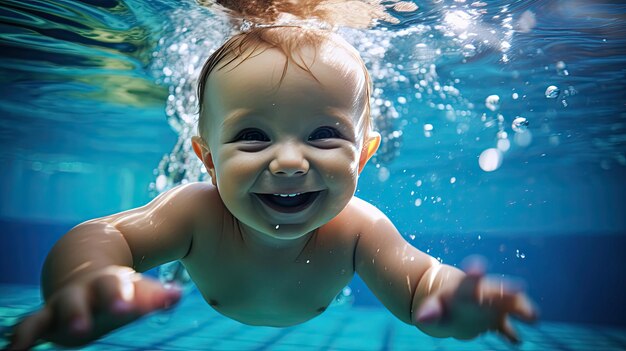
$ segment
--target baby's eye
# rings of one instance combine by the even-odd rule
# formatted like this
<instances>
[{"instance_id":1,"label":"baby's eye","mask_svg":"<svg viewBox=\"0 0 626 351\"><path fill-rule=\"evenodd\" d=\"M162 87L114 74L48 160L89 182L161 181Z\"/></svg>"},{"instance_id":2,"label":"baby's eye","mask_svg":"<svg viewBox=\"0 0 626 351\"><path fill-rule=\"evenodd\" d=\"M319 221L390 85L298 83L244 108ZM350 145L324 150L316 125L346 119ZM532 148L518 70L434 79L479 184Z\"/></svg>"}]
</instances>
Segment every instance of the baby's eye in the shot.
<instances>
[{"instance_id":1,"label":"baby's eye","mask_svg":"<svg viewBox=\"0 0 626 351\"><path fill-rule=\"evenodd\" d=\"M234 139L234 141L259 141L266 142L270 141L269 137L262 131L258 129L250 128L242 130L238 133Z\"/></svg>"},{"instance_id":2,"label":"baby's eye","mask_svg":"<svg viewBox=\"0 0 626 351\"><path fill-rule=\"evenodd\" d=\"M312 132L308 139L310 141L324 139L341 138L342 136L339 132L339 131L334 128L326 126L318 128Z\"/></svg>"}]
</instances>

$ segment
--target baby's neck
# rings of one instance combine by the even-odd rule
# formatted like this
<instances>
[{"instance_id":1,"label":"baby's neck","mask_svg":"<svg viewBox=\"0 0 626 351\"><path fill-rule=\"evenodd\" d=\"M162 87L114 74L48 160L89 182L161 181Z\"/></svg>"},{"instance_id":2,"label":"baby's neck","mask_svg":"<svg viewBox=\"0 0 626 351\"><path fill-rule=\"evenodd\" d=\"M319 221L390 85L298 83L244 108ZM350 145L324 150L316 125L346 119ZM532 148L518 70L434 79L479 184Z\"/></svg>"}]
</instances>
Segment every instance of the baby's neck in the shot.
<instances>
[{"instance_id":1,"label":"baby's neck","mask_svg":"<svg viewBox=\"0 0 626 351\"><path fill-rule=\"evenodd\" d=\"M275 255L279 253L282 257L289 257L293 255L294 259L300 254L307 245L314 237L317 232L317 229L313 231L296 238L290 239L277 238L256 230L238 221L239 223L239 229L241 236L242 243L249 252L262 255Z\"/></svg>"}]
</instances>

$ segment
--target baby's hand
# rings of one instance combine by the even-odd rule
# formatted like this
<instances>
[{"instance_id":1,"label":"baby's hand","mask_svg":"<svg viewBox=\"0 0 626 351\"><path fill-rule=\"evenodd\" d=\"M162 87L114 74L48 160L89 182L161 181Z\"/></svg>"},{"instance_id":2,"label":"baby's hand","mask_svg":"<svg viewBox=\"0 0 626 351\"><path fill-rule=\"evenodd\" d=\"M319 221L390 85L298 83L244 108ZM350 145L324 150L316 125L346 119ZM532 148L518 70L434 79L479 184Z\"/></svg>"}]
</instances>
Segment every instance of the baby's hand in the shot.
<instances>
[{"instance_id":1,"label":"baby's hand","mask_svg":"<svg viewBox=\"0 0 626 351\"><path fill-rule=\"evenodd\" d=\"M466 275L455 290L441 289L438 293L428 297L413 315L413 320L421 326L424 331L437 330L432 333L443 336L450 336L460 339L470 339L488 331L495 331L503 335L512 343L517 344L520 340L510 321L511 316L522 320L528 323L535 321L537 317L537 312L532 302L522 290L521 286L515 286L509 281L502 278L490 277L485 277L483 266L479 261L474 261L472 266L465 269Z\"/></svg>"},{"instance_id":2,"label":"baby's hand","mask_svg":"<svg viewBox=\"0 0 626 351\"><path fill-rule=\"evenodd\" d=\"M154 310L167 308L177 302L181 295L180 289L163 287L158 281L146 278L128 267L113 266L91 273L63 287L49 298L44 308L27 317L15 326L11 343L7 349L26 349L32 347L38 339L44 339L65 346L77 346L85 344Z\"/></svg>"}]
</instances>

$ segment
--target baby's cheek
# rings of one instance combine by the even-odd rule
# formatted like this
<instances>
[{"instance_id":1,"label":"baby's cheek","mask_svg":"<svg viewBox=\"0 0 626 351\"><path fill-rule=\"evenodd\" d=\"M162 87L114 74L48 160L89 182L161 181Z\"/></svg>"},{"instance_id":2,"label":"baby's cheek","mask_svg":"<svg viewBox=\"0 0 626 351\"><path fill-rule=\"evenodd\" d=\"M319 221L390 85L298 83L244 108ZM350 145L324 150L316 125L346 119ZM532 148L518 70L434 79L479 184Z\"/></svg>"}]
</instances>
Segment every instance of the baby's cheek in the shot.
<instances>
[{"instance_id":1,"label":"baby's cheek","mask_svg":"<svg viewBox=\"0 0 626 351\"><path fill-rule=\"evenodd\" d=\"M218 186L220 185L225 188L228 187L234 189L232 190L238 189L242 191L248 186L252 184L254 180L254 176L256 175L258 167L254 167L251 162L244 160L237 161L233 160L229 160L221 165L217 170L218 180Z\"/></svg>"},{"instance_id":2,"label":"baby's cheek","mask_svg":"<svg viewBox=\"0 0 626 351\"><path fill-rule=\"evenodd\" d=\"M339 191L343 192L346 198L350 198L353 194L357 184L358 176L358 161L346 157L344 158L338 158L335 160L339 161L332 164L332 168L327 169L327 173L329 180L334 187L336 191Z\"/></svg>"}]
</instances>

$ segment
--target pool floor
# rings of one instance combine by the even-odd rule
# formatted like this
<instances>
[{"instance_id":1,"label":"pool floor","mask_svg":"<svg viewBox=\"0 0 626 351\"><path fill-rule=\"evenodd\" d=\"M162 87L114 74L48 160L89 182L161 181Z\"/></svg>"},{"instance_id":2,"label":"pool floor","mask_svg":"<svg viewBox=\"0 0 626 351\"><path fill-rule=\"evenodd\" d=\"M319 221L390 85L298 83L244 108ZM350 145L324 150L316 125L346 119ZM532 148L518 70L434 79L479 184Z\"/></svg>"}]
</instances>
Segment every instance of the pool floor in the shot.
<instances>
[{"instance_id":1,"label":"pool floor","mask_svg":"<svg viewBox=\"0 0 626 351\"><path fill-rule=\"evenodd\" d=\"M512 346L496 335L485 335L471 341L462 341L429 337L418 330L399 321L389 312L381 308L369 308L345 306L330 307L324 314L306 323L293 327L285 328L253 327L244 325L222 316L211 309L197 292L191 292L171 311L147 316L132 324L118 330L95 342L79 349L84 350L327 350L434 350L442 351L531 350L601 351L610 350L626 350L626 328L571 324L543 321L531 326L516 324L523 342L520 346ZM21 316L37 307L41 302L38 288L34 286L0 285L0 349L6 346L10 328ZM36 346L36 350L60 349L53 344L45 343Z\"/></svg>"}]
</instances>

